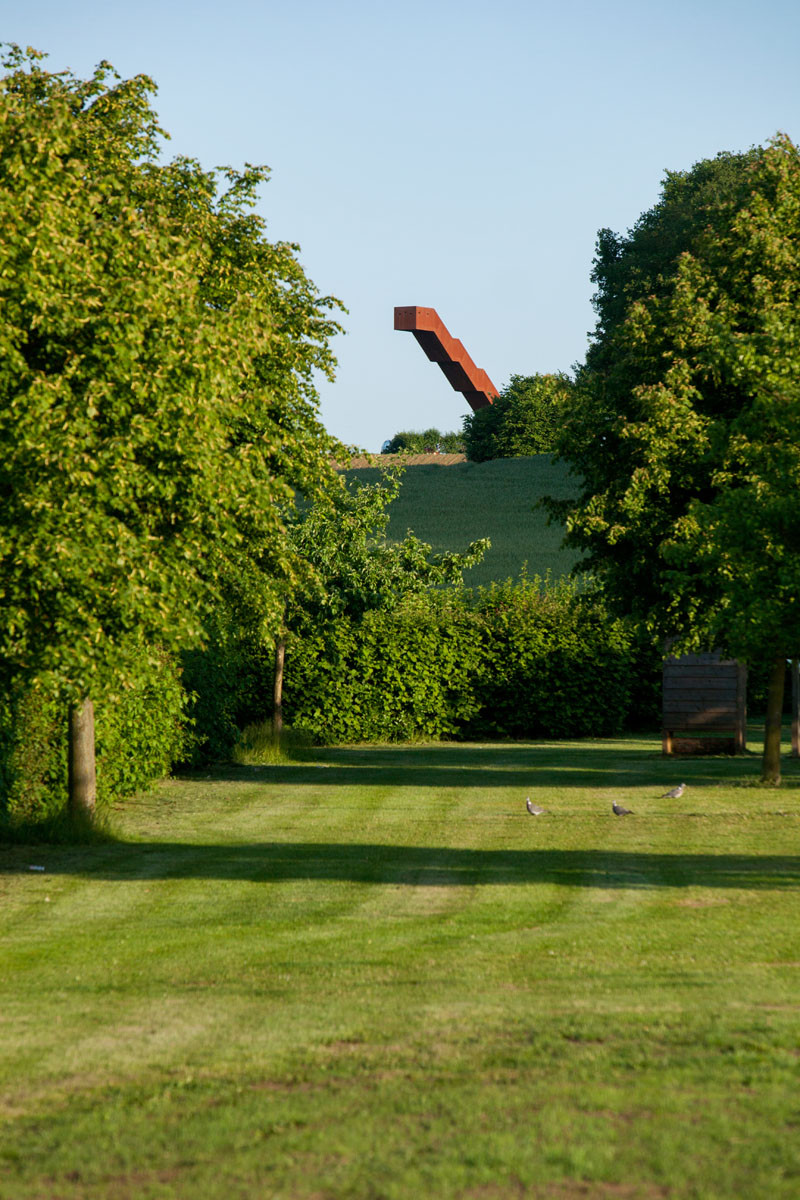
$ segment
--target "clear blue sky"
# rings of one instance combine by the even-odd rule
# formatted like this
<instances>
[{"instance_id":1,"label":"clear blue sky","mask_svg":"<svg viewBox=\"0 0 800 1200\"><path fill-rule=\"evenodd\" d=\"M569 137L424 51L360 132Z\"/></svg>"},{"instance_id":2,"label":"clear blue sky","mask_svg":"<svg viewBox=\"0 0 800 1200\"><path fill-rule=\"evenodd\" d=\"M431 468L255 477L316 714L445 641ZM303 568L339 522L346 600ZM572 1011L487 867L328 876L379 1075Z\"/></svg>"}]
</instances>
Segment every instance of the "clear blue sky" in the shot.
<instances>
[{"instance_id":1,"label":"clear blue sky","mask_svg":"<svg viewBox=\"0 0 800 1200\"><path fill-rule=\"evenodd\" d=\"M590 275L596 232L604 226L623 232L656 200L665 169L685 169L701 158L763 143L779 130L800 138L799 0L559 0L406 0L396 5L375 0L147 1L121 4L113 0L2 0L0 38L49 52L51 69L69 67L82 76L105 57L125 76L147 72L159 86L156 105L174 151L196 157L205 165L267 163L274 172L260 202L271 238L299 242L304 268L322 292L337 295L350 309L336 347L340 365L335 385L321 381L322 419L335 436L372 450L401 428L459 429L466 405L408 334L392 331L394 305L431 305L500 388L513 373L566 370L583 357L592 320Z\"/></svg>"}]
</instances>

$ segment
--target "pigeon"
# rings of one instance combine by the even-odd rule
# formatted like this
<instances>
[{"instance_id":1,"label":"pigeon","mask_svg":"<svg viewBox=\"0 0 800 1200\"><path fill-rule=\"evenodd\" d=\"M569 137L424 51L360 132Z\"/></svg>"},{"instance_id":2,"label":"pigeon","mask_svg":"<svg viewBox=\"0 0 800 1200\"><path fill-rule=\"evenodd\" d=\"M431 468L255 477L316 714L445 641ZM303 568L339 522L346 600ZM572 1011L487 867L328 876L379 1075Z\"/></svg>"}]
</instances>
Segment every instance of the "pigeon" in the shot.
<instances>
[{"instance_id":1,"label":"pigeon","mask_svg":"<svg viewBox=\"0 0 800 1200\"><path fill-rule=\"evenodd\" d=\"M526 800L526 806L528 813L535 816L544 814L545 810L539 806L532 803L529 797Z\"/></svg>"},{"instance_id":2,"label":"pigeon","mask_svg":"<svg viewBox=\"0 0 800 1200\"><path fill-rule=\"evenodd\" d=\"M686 783L681 783L681 784L669 790L663 794L661 798L667 798L676 799L681 797L686 787Z\"/></svg>"},{"instance_id":3,"label":"pigeon","mask_svg":"<svg viewBox=\"0 0 800 1200\"><path fill-rule=\"evenodd\" d=\"M612 802L612 810L614 814L618 816L629 815L633 815L631 810L624 807L616 802Z\"/></svg>"}]
</instances>

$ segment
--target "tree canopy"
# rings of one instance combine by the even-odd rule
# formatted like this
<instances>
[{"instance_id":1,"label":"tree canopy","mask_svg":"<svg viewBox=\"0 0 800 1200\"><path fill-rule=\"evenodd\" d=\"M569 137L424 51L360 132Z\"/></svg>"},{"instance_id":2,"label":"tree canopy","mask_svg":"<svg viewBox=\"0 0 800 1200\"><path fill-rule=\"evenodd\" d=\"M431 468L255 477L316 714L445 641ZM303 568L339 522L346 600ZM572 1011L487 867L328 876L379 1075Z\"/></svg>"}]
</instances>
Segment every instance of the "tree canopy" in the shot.
<instances>
[{"instance_id":1,"label":"tree canopy","mask_svg":"<svg viewBox=\"0 0 800 1200\"><path fill-rule=\"evenodd\" d=\"M442 433L439 429L433 427L420 431L404 430L397 433L384 444L383 453L397 453L405 451L411 453L439 452L450 453L464 453L464 440L462 434L455 432Z\"/></svg>"},{"instance_id":2,"label":"tree canopy","mask_svg":"<svg viewBox=\"0 0 800 1200\"><path fill-rule=\"evenodd\" d=\"M73 701L121 685L142 666L148 645L176 647L202 641L206 616L225 590L267 621L279 611L277 580L293 574L293 552L281 514L298 486L310 495L329 472L330 442L318 420L313 371L332 374L336 300L320 296L299 265L296 246L270 243L253 205L267 168L207 172L187 157L160 163L162 134L149 100L155 86L145 75L122 81L106 62L87 80L44 70L40 53L10 48L0 89L0 506L0 664L7 675L43 678Z\"/></svg>"},{"instance_id":3,"label":"tree canopy","mask_svg":"<svg viewBox=\"0 0 800 1200\"><path fill-rule=\"evenodd\" d=\"M397 467L384 470L376 483L347 483L341 476L327 494L327 503L318 503L305 511L296 510L289 523L293 543L309 568L306 585L290 600L306 620L328 613L357 617L371 609L391 607L403 596L440 585L461 583L463 571L480 562L489 546L488 538L473 542L463 552L449 551L435 553L410 530L400 542L387 539L389 516L387 510L399 493L403 471Z\"/></svg>"},{"instance_id":4,"label":"tree canopy","mask_svg":"<svg viewBox=\"0 0 800 1200\"><path fill-rule=\"evenodd\" d=\"M568 395L572 382L568 376L562 373L529 376L513 375L494 403L466 415L463 422L463 437L469 459L477 462L498 458L525 456L548 452L553 449L560 410Z\"/></svg>"},{"instance_id":5,"label":"tree canopy","mask_svg":"<svg viewBox=\"0 0 800 1200\"><path fill-rule=\"evenodd\" d=\"M588 553L584 564L600 575L617 606L641 617L685 649L719 645L737 657L775 662L797 651L800 586L800 382L800 153L788 138L780 135L765 149L742 156L722 156L698 165L685 176L668 176L661 202L608 257L609 239L602 234L595 277L600 283L596 339L578 379L579 390L558 437L558 453L571 464L583 486L575 501L550 507L566 518L569 542ZM774 744L765 758L765 777L776 778ZM641 270L640 240L646 229L649 266ZM661 260L657 262L658 230L663 231Z\"/></svg>"}]
</instances>

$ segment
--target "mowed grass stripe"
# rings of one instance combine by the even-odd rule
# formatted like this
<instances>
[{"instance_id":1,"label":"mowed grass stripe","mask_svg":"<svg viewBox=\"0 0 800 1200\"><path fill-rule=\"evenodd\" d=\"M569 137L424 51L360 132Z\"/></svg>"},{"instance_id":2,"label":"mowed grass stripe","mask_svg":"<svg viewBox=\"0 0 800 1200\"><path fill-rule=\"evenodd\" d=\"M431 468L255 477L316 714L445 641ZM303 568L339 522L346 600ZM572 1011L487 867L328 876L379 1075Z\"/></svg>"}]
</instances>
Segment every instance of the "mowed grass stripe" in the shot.
<instances>
[{"instance_id":1,"label":"mowed grass stripe","mask_svg":"<svg viewBox=\"0 0 800 1200\"><path fill-rule=\"evenodd\" d=\"M790 759L780 792L757 787L757 761L693 760L679 766L690 787L673 810L660 797L675 769L660 758L656 738L597 743L332 749L314 761L281 768L238 769L166 784L117 812L122 845L3 849L3 970L0 992L4 1129L0 1147L0 1196L169 1196L406 1197L415 1190L431 1196L793 1196L800 1168L793 1130L798 1117L800 850L800 772ZM637 814L620 821L609 812L616 780ZM523 806L533 787L547 815L531 819Z\"/></svg>"},{"instance_id":2,"label":"mowed grass stripe","mask_svg":"<svg viewBox=\"0 0 800 1200\"><path fill-rule=\"evenodd\" d=\"M568 574L579 559L577 553L562 548L563 527L549 524L539 502L546 494L561 499L574 495L577 490L564 464L554 462L548 454L478 463L465 462L443 467L431 464L406 467L399 496L389 508L389 536L400 540L409 528L437 552L463 549L472 541L489 536L492 545L483 562L465 573L465 580L470 587L517 577L526 563L529 576L551 574L554 579ZM372 483L381 477L379 468L364 468L345 472L348 478Z\"/></svg>"}]
</instances>

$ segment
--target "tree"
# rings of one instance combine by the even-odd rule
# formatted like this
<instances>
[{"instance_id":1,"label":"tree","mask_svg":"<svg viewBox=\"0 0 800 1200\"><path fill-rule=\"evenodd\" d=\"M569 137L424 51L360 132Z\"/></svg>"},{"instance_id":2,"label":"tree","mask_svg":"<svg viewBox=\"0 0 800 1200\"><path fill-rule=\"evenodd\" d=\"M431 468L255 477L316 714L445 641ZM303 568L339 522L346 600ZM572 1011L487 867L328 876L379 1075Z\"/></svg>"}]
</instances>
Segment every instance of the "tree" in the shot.
<instances>
[{"instance_id":1,"label":"tree","mask_svg":"<svg viewBox=\"0 0 800 1200\"><path fill-rule=\"evenodd\" d=\"M641 276L623 271L627 247L621 242L613 277L605 271L596 342L579 377L580 393L559 436L558 451L583 481L580 497L564 506L550 504L567 522L569 542L587 552L586 566L600 575L616 606L679 638L676 647L722 646L739 658L772 662L762 777L771 783L780 781L780 715L786 654L796 653L800 583L800 509L797 504L800 464L800 154L787 137L778 137L765 149L741 157L734 170L731 156L701 164L680 183L679 200L700 177L708 183L716 168L724 168L725 188L708 196L683 233L688 243L676 258L674 238L665 236L662 269L642 290ZM658 214L668 227L672 182L669 176ZM652 213L646 224L651 236L659 224Z\"/></svg>"},{"instance_id":2,"label":"tree","mask_svg":"<svg viewBox=\"0 0 800 1200\"><path fill-rule=\"evenodd\" d=\"M616 356L613 334L625 321L632 304L647 297L666 294L675 275L681 254L692 248L707 229L724 225L729 206L742 207L751 189L752 170L761 155L758 148L741 154L723 152L710 159L700 161L688 171L666 171L659 201L641 216L627 235L621 236L606 228L599 230L591 279L598 287L592 301L598 318L587 357L587 365L596 370L610 370Z\"/></svg>"},{"instance_id":3,"label":"tree","mask_svg":"<svg viewBox=\"0 0 800 1200\"><path fill-rule=\"evenodd\" d=\"M438 450L448 453L461 453L464 449L463 438L461 434L454 432L444 433L433 427L423 431L401 431L397 433L386 444L385 453L398 453L404 451L415 453L431 452Z\"/></svg>"},{"instance_id":4,"label":"tree","mask_svg":"<svg viewBox=\"0 0 800 1200\"><path fill-rule=\"evenodd\" d=\"M144 75L122 82L106 62L87 80L44 71L39 53L11 48L0 88L0 348L0 669L5 679L58 691L72 711L72 809L93 810L92 701L112 695L147 667L147 655L202 642L209 619L224 594L262 623L280 612L280 579L292 579L296 561L281 513L299 485L312 495L327 474L330 443L318 421L312 371L334 369L328 341L338 327L328 313L338 302L320 297L301 269L293 245L270 245L252 208L265 168L224 172L228 188L218 195L218 175L185 158L163 166L156 161L162 134L148 100L155 86Z\"/></svg>"},{"instance_id":5,"label":"tree","mask_svg":"<svg viewBox=\"0 0 800 1200\"><path fill-rule=\"evenodd\" d=\"M513 375L495 402L464 417L463 435L469 459L477 462L498 458L534 455L552 451L560 410L570 391L573 382L563 373L528 376Z\"/></svg>"},{"instance_id":6,"label":"tree","mask_svg":"<svg viewBox=\"0 0 800 1200\"><path fill-rule=\"evenodd\" d=\"M402 468L384 470L378 483L348 485L340 475L324 496L304 510L296 508L287 520L293 543L307 570L304 579L287 595L283 628L275 643L273 732L279 735L282 727L282 697L287 639L291 634L345 615L358 622L365 612L393 607L402 597L434 587L461 583L463 571L481 561L490 544L487 538L470 544L465 552L431 553L431 548L409 530L400 542L391 542L386 536L389 519L387 508L399 494Z\"/></svg>"}]
</instances>

